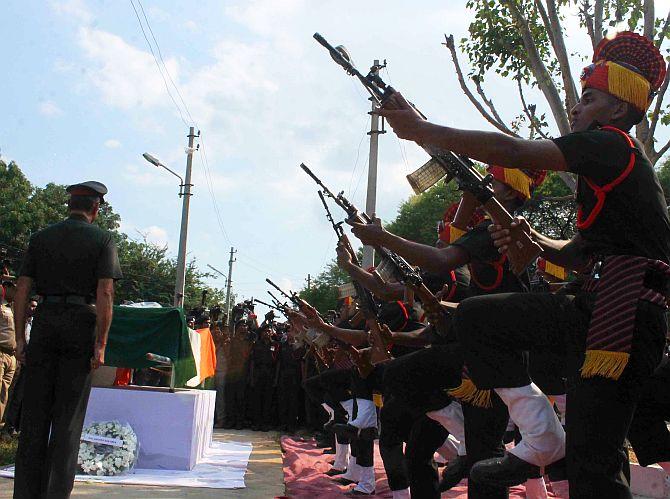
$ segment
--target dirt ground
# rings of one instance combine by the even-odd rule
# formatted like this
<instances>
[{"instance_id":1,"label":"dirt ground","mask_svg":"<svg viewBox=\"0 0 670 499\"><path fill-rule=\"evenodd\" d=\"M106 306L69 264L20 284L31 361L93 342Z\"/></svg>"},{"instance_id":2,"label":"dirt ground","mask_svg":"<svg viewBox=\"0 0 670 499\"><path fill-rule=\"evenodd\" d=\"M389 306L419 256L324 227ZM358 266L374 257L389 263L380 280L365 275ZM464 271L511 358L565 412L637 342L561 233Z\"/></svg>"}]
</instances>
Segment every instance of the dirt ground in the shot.
<instances>
[{"instance_id":1,"label":"dirt ground","mask_svg":"<svg viewBox=\"0 0 670 499\"><path fill-rule=\"evenodd\" d=\"M252 443L253 447L245 477L246 489L220 489L161 487L100 484L93 484L76 482L72 496L78 498L100 497L125 498L131 499L140 498L160 498L164 499L191 498L254 498L271 499L277 496L283 496L285 491L282 466L282 458L278 432L255 432L248 430L215 430L214 439L220 441L230 440ZM0 499L12 498L13 480L0 478Z\"/></svg>"}]
</instances>

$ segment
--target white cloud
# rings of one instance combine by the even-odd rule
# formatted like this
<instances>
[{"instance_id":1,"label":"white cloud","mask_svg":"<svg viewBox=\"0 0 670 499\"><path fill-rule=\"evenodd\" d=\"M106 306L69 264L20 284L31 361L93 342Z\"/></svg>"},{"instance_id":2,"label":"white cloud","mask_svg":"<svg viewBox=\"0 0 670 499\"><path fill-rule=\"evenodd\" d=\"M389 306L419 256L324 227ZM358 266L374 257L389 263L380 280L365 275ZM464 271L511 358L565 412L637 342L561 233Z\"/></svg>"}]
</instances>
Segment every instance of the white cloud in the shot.
<instances>
[{"instance_id":1,"label":"white cloud","mask_svg":"<svg viewBox=\"0 0 670 499\"><path fill-rule=\"evenodd\" d=\"M43 101L39 106L39 110L41 114L47 116L51 117L56 116L63 114L62 110L55 102L51 101Z\"/></svg>"},{"instance_id":2,"label":"white cloud","mask_svg":"<svg viewBox=\"0 0 670 499\"><path fill-rule=\"evenodd\" d=\"M74 20L88 25L93 20L93 16L92 14L83 0L65 0L63 1L52 1L51 4L53 10L59 14L69 17Z\"/></svg>"},{"instance_id":3,"label":"white cloud","mask_svg":"<svg viewBox=\"0 0 670 499\"><path fill-rule=\"evenodd\" d=\"M195 21L191 20L188 20L184 22L183 26L188 30L192 32L196 32L200 31L200 29L198 25Z\"/></svg>"},{"instance_id":4,"label":"white cloud","mask_svg":"<svg viewBox=\"0 0 670 499\"><path fill-rule=\"evenodd\" d=\"M144 237L148 243L155 244L162 247L168 245L168 235L167 231L163 228L158 226L153 225L139 230L139 231Z\"/></svg>"},{"instance_id":5,"label":"white cloud","mask_svg":"<svg viewBox=\"0 0 670 499\"><path fill-rule=\"evenodd\" d=\"M141 110L171 105L165 90L163 81L150 54L133 46L117 35L98 29L81 27L78 34L78 43L92 63L92 68L87 73L90 83L100 91L106 104L128 110L137 109ZM175 59L167 58L165 64L174 80L178 82L179 66Z\"/></svg>"},{"instance_id":6,"label":"white cloud","mask_svg":"<svg viewBox=\"0 0 670 499\"><path fill-rule=\"evenodd\" d=\"M104 146L107 148L111 149L115 149L120 148L122 144L119 140L113 139L109 139L104 142Z\"/></svg>"}]
</instances>

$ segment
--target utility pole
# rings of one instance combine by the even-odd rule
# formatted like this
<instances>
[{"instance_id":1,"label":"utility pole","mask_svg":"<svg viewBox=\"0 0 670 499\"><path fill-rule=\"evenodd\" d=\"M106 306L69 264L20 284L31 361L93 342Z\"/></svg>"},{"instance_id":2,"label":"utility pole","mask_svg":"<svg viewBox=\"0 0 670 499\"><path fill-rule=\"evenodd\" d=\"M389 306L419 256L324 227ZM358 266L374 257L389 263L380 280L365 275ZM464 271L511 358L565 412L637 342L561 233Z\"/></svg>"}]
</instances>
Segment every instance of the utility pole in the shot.
<instances>
[{"instance_id":1,"label":"utility pole","mask_svg":"<svg viewBox=\"0 0 670 499\"><path fill-rule=\"evenodd\" d=\"M307 289L308 291L311 290L311 274L308 274L307 277Z\"/></svg>"},{"instance_id":2,"label":"utility pole","mask_svg":"<svg viewBox=\"0 0 670 499\"><path fill-rule=\"evenodd\" d=\"M234 255L237 251L236 252L232 246L230 252L229 266L229 270L227 282L226 299L226 325L230 324L228 323L229 319L231 306L230 302L231 298L232 270L233 270Z\"/></svg>"},{"instance_id":3,"label":"utility pole","mask_svg":"<svg viewBox=\"0 0 670 499\"><path fill-rule=\"evenodd\" d=\"M188 225L189 211L191 192L192 157L194 149L194 140L196 136L194 132L194 127L189 127L186 172L183 184L182 215L176 273L176 280L174 298L174 306L183 308L186 270L186 252Z\"/></svg>"},{"instance_id":4,"label":"utility pole","mask_svg":"<svg viewBox=\"0 0 670 499\"><path fill-rule=\"evenodd\" d=\"M379 125L380 117L376 113L378 106L375 99L369 98L372 103L370 112L368 113L371 117L371 128L368 134L370 138L369 163L366 204L366 213L371 217L376 211L377 173L379 135L385 133L385 130L380 130ZM364 269L371 268L374 264L374 249L370 246L364 246L363 251L363 258L362 265ZM377 73L381 69L386 66L386 62L381 66L379 60L374 60L373 69L376 68Z\"/></svg>"}]
</instances>

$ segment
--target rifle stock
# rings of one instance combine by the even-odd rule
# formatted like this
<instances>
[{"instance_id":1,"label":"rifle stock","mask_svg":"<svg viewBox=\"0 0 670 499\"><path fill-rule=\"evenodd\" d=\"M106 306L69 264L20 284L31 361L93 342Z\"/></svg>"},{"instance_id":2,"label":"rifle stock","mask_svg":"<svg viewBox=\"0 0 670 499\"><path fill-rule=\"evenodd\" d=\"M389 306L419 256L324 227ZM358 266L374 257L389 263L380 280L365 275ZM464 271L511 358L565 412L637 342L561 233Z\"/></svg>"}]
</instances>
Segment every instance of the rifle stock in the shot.
<instances>
[{"instance_id":1,"label":"rifle stock","mask_svg":"<svg viewBox=\"0 0 670 499\"><path fill-rule=\"evenodd\" d=\"M430 146L420 145L431 156L431 160L414 173L423 172L414 178L407 178L414 189L424 190L429 183L435 183L446 175L449 181L453 179L457 180L460 189L470 192L476 197L495 222L509 229L513 217L493 196L490 176L484 177L478 172L469 158ZM393 88L385 83L379 75L379 66L373 66L367 75L361 74L352 64L350 54L342 47L332 47L320 34L315 33L314 38L327 49L335 62L344 68L347 73L357 78L380 106L384 105L395 92ZM522 231L511 229L512 242L507 253L511 269L518 275L542 253L541 247ZM425 115L410 103L417 113L425 119ZM439 174L438 165L444 170L444 175Z\"/></svg>"},{"instance_id":2,"label":"rifle stock","mask_svg":"<svg viewBox=\"0 0 670 499\"><path fill-rule=\"evenodd\" d=\"M507 255L511 271L518 275L522 274L530 263L536 260L542 253L542 248L528 234L524 232L521 226L512 227L511 225L514 219L495 198L490 198L487 202L483 204L484 208L490 215L493 221L510 231L510 237L512 241L507 250Z\"/></svg>"}]
</instances>

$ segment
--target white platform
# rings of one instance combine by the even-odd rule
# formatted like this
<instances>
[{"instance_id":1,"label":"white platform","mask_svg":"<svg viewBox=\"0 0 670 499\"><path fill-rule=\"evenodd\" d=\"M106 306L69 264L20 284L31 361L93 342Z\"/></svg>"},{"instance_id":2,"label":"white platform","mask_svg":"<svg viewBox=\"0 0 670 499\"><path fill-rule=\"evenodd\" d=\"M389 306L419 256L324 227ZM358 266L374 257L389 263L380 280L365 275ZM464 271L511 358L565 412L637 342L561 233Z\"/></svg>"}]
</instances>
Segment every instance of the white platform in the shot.
<instances>
[{"instance_id":1,"label":"white platform","mask_svg":"<svg viewBox=\"0 0 670 499\"><path fill-rule=\"evenodd\" d=\"M76 475L75 482L92 482L127 485L147 485L167 487L189 487L227 489L241 488L245 487L244 478L252 448L251 443L237 442L226 442L214 441L198 464L190 471L134 469L131 473L119 476L103 477L84 475ZM14 466L8 466L0 470L0 477L14 478Z\"/></svg>"},{"instance_id":2,"label":"white platform","mask_svg":"<svg viewBox=\"0 0 670 499\"><path fill-rule=\"evenodd\" d=\"M167 389L103 388L92 388L84 425L97 421L117 420L129 423L138 435L140 450L137 468L151 470L192 470L198 462L202 460L211 445L214 419L215 391L207 390L180 390L170 394Z\"/></svg>"}]
</instances>

